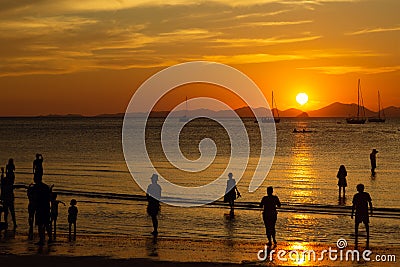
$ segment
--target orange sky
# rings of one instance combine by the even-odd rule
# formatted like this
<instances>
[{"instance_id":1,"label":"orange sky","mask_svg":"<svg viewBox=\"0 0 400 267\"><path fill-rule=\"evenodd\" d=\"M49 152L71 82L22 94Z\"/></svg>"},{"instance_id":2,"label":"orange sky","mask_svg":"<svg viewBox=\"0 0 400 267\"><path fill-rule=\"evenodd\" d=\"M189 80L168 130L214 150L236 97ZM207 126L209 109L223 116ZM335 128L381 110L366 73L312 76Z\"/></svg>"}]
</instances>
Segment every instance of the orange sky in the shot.
<instances>
[{"instance_id":1,"label":"orange sky","mask_svg":"<svg viewBox=\"0 0 400 267\"><path fill-rule=\"evenodd\" d=\"M400 106L400 20L398 13L400 2L396 0L346 1L327 0L291 1L258 0L242 1L217 0L212 2L173 0L167 5L160 5L160 1L146 0L111 1L107 0L89 0L2 1L0 13L0 84L3 102L0 106L0 116L60 114L77 113L87 115L124 112L131 96L141 83L157 71L173 64L195 60L209 60L227 64L239 69L255 81L269 100L273 89L279 109L301 108L295 101L296 93L305 92L311 97L303 110L317 109L336 101L346 103L356 102L357 97L357 79L361 78L365 106L377 110L376 95L380 89L384 106Z\"/></svg>"}]
</instances>

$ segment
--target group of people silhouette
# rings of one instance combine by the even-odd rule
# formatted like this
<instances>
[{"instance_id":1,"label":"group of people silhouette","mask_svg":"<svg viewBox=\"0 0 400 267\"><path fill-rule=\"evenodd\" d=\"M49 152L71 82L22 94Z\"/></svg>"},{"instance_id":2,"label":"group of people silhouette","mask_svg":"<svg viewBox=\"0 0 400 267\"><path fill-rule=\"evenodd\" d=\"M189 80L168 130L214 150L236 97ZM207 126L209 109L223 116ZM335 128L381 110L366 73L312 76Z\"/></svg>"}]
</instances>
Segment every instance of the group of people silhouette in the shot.
<instances>
[{"instance_id":1,"label":"group of people silhouette","mask_svg":"<svg viewBox=\"0 0 400 267\"><path fill-rule=\"evenodd\" d=\"M353 197L352 204L351 219L355 218L355 247L358 248L358 236L359 224L363 223L365 226L367 234L366 247L369 248L369 238L370 234L369 229L369 216L373 214L372 200L370 194L364 191L365 187L363 183L356 186L357 192ZM268 241L267 246L272 246L272 241L277 244L275 227L277 220L277 208L281 208L281 203L279 199L276 195L273 195L274 190L272 186L267 186L267 195L263 197L259 205L263 212L263 216L262 217L264 224ZM158 236L158 221L157 217L160 211L161 187L157 182L158 178L158 174L153 174L151 178L152 183L148 186L146 195L148 200L147 213L152 218L153 228L152 236ZM229 173L224 198L224 202L229 204L230 210L230 218L234 217L234 201L241 196L232 173ZM343 200L345 197L345 189L347 186L347 171L344 165L341 165L337 174L339 190L339 199L341 199L341 192L343 189ZM377 150L374 148L370 155L371 167L371 174L375 177L376 157Z\"/></svg>"},{"instance_id":2,"label":"group of people silhouette","mask_svg":"<svg viewBox=\"0 0 400 267\"><path fill-rule=\"evenodd\" d=\"M19 187L27 189L28 203L28 216L29 230L28 237L32 240L34 236L34 224L37 226L39 238L38 245L44 246L46 231L48 235L48 242L56 241L57 226L57 222L59 211L59 204L65 205L65 203L57 199L58 194L53 191L53 185L49 186L43 182L43 155L37 153L33 164L33 183L27 186L23 185L15 186L15 165L13 159L9 159L5 168L1 166L0 225L0 230L8 230L8 215L11 214L14 231L17 227L14 203L14 189ZM373 209L371 197L367 192L364 192L364 184L357 184L357 193L353 196L351 218L353 219L355 212L355 239L356 247L358 244L358 231L360 222L365 224L367 235L367 248L369 245L369 214L371 214ZM281 203L278 197L273 194L273 186L267 187L267 195L263 197L259 205L263 212L263 220L268 240L268 246L272 246L272 241L277 245L275 227L277 219L277 208L281 207ZM158 215L160 211L161 187L158 183L158 175L154 173L151 179L152 183L148 186L146 194L148 203L147 208L147 213L152 218L153 229L152 236L158 236ZM241 196L232 173L229 173L224 198L224 202L228 203L230 210L229 217L234 218L234 206L235 200ZM76 224L78 212L77 201L72 199L68 210L69 240L76 240ZM341 190L345 199L345 189L347 186L347 172L345 166L341 165L337 174L339 190L339 198L341 198ZM376 156L377 150L374 148L370 155L371 167L371 174L375 176L376 160ZM1 213L4 213L4 222L1 222ZM370 213L368 211L368 205L370 209Z\"/></svg>"},{"instance_id":3,"label":"group of people silhouette","mask_svg":"<svg viewBox=\"0 0 400 267\"><path fill-rule=\"evenodd\" d=\"M11 213L14 232L17 227L14 204L14 189L19 188L24 188L27 190L28 202L28 219L29 229L28 238L33 241L34 235L34 223L38 230L39 240L36 244L41 246L45 244L46 231L48 235L48 242L50 243L56 240L58 212L59 210L58 206L65 203L57 199L58 195L53 189L54 185L49 186L43 182L43 156L40 154L36 154L36 158L33 162L33 183L26 185L15 185L15 165L13 159L9 159L5 169L1 167L1 189L0 222L1 220L1 212L4 212L4 222L1 223L2 230L8 230L8 213ZM76 239L76 225L78 210L76 206L77 202L75 199L72 199L68 211L69 235L69 241ZM72 236L72 227L75 229Z\"/></svg>"}]
</instances>

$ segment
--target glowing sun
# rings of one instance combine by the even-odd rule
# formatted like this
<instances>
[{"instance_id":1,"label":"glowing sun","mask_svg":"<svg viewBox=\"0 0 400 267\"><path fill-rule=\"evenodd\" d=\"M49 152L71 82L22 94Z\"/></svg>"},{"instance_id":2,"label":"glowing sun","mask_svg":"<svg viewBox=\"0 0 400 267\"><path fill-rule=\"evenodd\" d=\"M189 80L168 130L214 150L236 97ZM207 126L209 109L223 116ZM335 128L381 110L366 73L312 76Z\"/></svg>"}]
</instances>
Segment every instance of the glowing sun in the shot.
<instances>
[{"instance_id":1,"label":"glowing sun","mask_svg":"<svg viewBox=\"0 0 400 267\"><path fill-rule=\"evenodd\" d=\"M296 100L300 105L303 105L307 103L308 101L308 95L305 93L299 93L298 95L297 93Z\"/></svg>"}]
</instances>

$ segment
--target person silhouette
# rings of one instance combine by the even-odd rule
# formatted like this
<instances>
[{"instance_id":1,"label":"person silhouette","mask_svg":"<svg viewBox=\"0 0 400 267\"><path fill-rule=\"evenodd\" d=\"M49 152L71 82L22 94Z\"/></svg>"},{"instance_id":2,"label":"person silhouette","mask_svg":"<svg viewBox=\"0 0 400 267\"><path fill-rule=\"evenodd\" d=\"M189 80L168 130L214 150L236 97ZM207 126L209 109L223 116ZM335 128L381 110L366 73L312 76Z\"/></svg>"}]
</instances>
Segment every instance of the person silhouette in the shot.
<instances>
[{"instance_id":1,"label":"person silhouette","mask_svg":"<svg viewBox=\"0 0 400 267\"><path fill-rule=\"evenodd\" d=\"M355 210L355 245L357 248L358 244L358 233L359 225L360 223L364 223L366 229L367 235L367 249L369 246L369 222L368 203L370 207L370 214L372 217L373 211L372 200L370 195L366 192L364 192L364 186L363 184L359 184L358 183L357 188L358 193L355 194L353 198L353 203L352 208L351 217L353 220L353 215Z\"/></svg>"},{"instance_id":2,"label":"person silhouette","mask_svg":"<svg viewBox=\"0 0 400 267\"><path fill-rule=\"evenodd\" d=\"M339 188L339 200L341 197L341 190L343 187L343 198L345 198L345 190L347 186L347 181L346 179L347 173L346 169L344 165L340 165L337 175L338 180L338 184L337 184Z\"/></svg>"},{"instance_id":3,"label":"person silhouette","mask_svg":"<svg viewBox=\"0 0 400 267\"><path fill-rule=\"evenodd\" d=\"M0 237L1 239L1 231L7 231L8 227L8 225L6 221L4 223L1 219L2 219L2 213L4 212L4 208L2 204L2 202L0 202Z\"/></svg>"},{"instance_id":4,"label":"person silhouette","mask_svg":"<svg viewBox=\"0 0 400 267\"><path fill-rule=\"evenodd\" d=\"M15 181L15 167L14 160L11 158L10 158L6 166L6 177L10 179L11 179L12 183L13 185Z\"/></svg>"},{"instance_id":5,"label":"person silhouette","mask_svg":"<svg viewBox=\"0 0 400 267\"><path fill-rule=\"evenodd\" d=\"M160 211L160 207L161 191L162 191L161 186L157 183L158 181L158 176L157 174L153 174L151 178L151 182L152 182L148 187L147 189L146 196L148 202L147 211L148 215L151 217L153 226L153 232L151 233L154 237L158 235L158 219L157 217Z\"/></svg>"},{"instance_id":6,"label":"person silhouette","mask_svg":"<svg viewBox=\"0 0 400 267\"><path fill-rule=\"evenodd\" d=\"M59 210L58 206L61 202L65 207L67 205L63 202L57 199L58 194L56 192L52 192L51 195L51 200L50 219L51 217L50 226L51 230L52 228L53 234L53 240L56 240L56 235L57 229L56 231L57 226L58 210Z\"/></svg>"},{"instance_id":7,"label":"person silhouette","mask_svg":"<svg viewBox=\"0 0 400 267\"><path fill-rule=\"evenodd\" d=\"M27 191L28 203L28 222L29 226L28 237L29 240L33 240L33 234L35 211L34 190L34 184L32 183L26 187Z\"/></svg>"},{"instance_id":8,"label":"person silhouette","mask_svg":"<svg viewBox=\"0 0 400 267\"><path fill-rule=\"evenodd\" d=\"M272 245L271 238L271 236L275 245L277 244L276 237L276 233L275 226L277 219L277 207L281 207L281 203L278 197L274 195L273 194L273 188L274 187L270 186L267 189L267 196L263 197L260 203L260 206L263 210L263 219L266 231L266 233L268 240L268 246Z\"/></svg>"},{"instance_id":9,"label":"person silhouette","mask_svg":"<svg viewBox=\"0 0 400 267\"><path fill-rule=\"evenodd\" d=\"M230 216L233 217L234 215L234 201L238 198L242 196L237 188L235 179L233 178L233 174L229 172L228 177L227 184L225 193L224 198L224 202L228 202L230 207Z\"/></svg>"},{"instance_id":10,"label":"person silhouette","mask_svg":"<svg viewBox=\"0 0 400 267\"><path fill-rule=\"evenodd\" d=\"M42 177L43 175L43 160L44 160L42 155L40 154L36 154L36 158L33 162L33 172L34 176L37 176Z\"/></svg>"},{"instance_id":11,"label":"person silhouette","mask_svg":"<svg viewBox=\"0 0 400 267\"><path fill-rule=\"evenodd\" d=\"M73 198L70 202L70 206L68 210L68 214L69 232L69 240L70 242L73 238L74 242L76 239L76 224L78 212L78 208L76 207L77 201L74 199ZM73 237L71 236L72 226L74 227L74 233Z\"/></svg>"},{"instance_id":12,"label":"person silhouette","mask_svg":"<svg viewBox=\"0 0 400 267\"><path fill-rule=\"evenodd\" d=\"M35 216L35 223L38 227L39 238L40 240L35 244L42 246L44 245L46 229L49 237L49 243L52 239L50 228L50 196L51 190L49 186L42 181L42 176L36 175L34 178L34 184L31 189L32 198Z\"/></svg>"},{"instance_id":13,"label":"person silhouette","mask_svg":"<svg viewBox=\"0 0 400 267\"><path fill-rule=\"evenodd\" d=\"M376 172L375 174L376 164L376 154L379 152L375 149L374 148L370 154L371 171L372 176L375 176Z\"/></svg>"},{"instance_id":14,"label":"person silhouette","mask_svg":"<svg viewBox=\"0 0 400 267\"><path fill-rule=\"evenodd\" d=\"M3 202L4 212L4 217L6 224L8 221L8 214L11 213L14 229L15 230L17 226L15 213L15 209L14 200L15 200L14 193L14 188L15 176L14 172L15 170L15 166L13 160L14 159L9 159L7 166L6 164L5 177L4 174L4 169L2 166L1 170L2 174L1 175L1 198Z\"/></svg>"}]
</instances>

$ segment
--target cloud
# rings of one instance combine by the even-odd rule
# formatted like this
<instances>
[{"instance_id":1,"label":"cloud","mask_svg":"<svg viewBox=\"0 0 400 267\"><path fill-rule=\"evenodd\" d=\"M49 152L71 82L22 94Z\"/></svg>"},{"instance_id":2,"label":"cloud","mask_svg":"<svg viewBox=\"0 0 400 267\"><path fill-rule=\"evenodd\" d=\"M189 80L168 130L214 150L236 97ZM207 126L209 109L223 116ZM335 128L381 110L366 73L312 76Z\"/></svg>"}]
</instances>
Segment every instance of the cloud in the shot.
<instances>
[{"instance_id":1,"label":"cloud","mask_svg":"<svg viewBox=\"0 0 400 267\"><path fill-rule=\"evenodd\" d=\"M327 66L309 67L299 68L297 69L307 70L311 70L319 72L324 74L337 75L352 73L369 74L375 74L391 72L399 71L400 69L400 65L396 66L374 67L350 66Z\"/></svg>"},{"instance_id":2,"label":"cloud","mask_svg":"<svg viewBox=\"0 0 400 267\"><path fill-rule=\"evenodd\" d=\"M56 15L62 13L73 14L79 12L85 12L89 13L105 11L117 11L131 9L136 7L187 6L189 1L185 0L171 0L167 1L155 0L73 0L19 0L17 1L7 0L2 1L2 9L0 10L0 14L11 14L15 15L28 14ZM358 0L288 0L284 1L280 0L215 0L208 2L208 3L200 0L190 1L190 5L194 6L197 5L214 3L231 7L241 7L254 6L268 4L276 4L288 6L302 6L312 9L311 5L319 5L337 2L341 3L346 2L354 2Z\"/></svg>"},{"instance_id":3,"label":"cloud","mask_svg":"<svg viewBox=\"0 0 400 267\"><path fill-rule=\"evenodd\" d=\"M316 62L322 65L334 66L330 68L314 67L316 71L334 73L346 72L345 68L335 67L348 64L353 57L363 57L365 67L377 64L373 57L384 57L386 63L389 54L393 60L397 60L398 52L384 47L392 37L387 33L384 41L380 40L379 44L374 40L360 46L357 42L353 42L350 49L347 43L349 37L342 35L350 28L337 22L335 17L325 12L330 9L331 2L341 2L340 5L333 4L335 9L354 10L354 4L342 4L349 1L319 1L315 0L299 1L285 1L261 0L239 1L217 0L213 2L173 0L168 2L145 0L86 0L62 0L58 1L42 0L32 1L26 0L16 1L6 0L6 11L1 11L0 23L0 59L2 63L0 67L1 75L22 75L26 73L61 73L97 69L114 69L141 68L164 66L189 60L212 60L230 64L287 61L307 61L306 66L315 66ZM351 25L353 29L362 28L358 21ZM357 66L346 71L358 71ZM398 28L385 28L387 32ZM372 16L367 16L373 20L379 19ZM379 29L369 29L371 33ZM383 72L389 69L378 69ZM310 11L310 6L316 10Z\"/></svg>"},{"instance_id":4,"label":"cloud","mask_svg":"<svg viewBox=\"0 0 400 267\"><path fill-rule=\"evenodd\" d=\"M375 28L365 29L354 32L347 33L346 35L358 35L372 33L389 32L396 31L400 31L400 26L394 26L396 27L382 28Z\"/></svg>"},{"instance_id":5,"label":"cloud","mask_svg":"<svg viewBox=\"0 0 400 267\"><path fill-rule=\"evenodd\" d=\"M306 58L300 55L281 54L283 55L261 54L243 54L239 55L223 55L205 56L204 55L203 60L209 61L213 61L222 63L227 64L238 64L259 63L272 62L281 61L294 60L303 59Z\"/></svg>"},{"instance_id":6,"label":"cloud","mask_svg":"<svg viewBox=\"0 0 400 267\"><path fill-rule=\"evenodd\" d=\"M290 11L293 9L282 9L284 10L280 10L268 12L260 12L244 14L238 15L234 17L237 19L242 19L255 18L253 17L259 18L263 18L267 16L274 16L289 12Z\"/></svg>"},{"instance_id":7,"label":"cloud","mask_svg":"<svg viewBox=\"0 0 400 267\"><path fill-rule=\"evenodd\" d=\"M263 38L222 38L214 40L213 42L217 44L222 44L223 46L230 47L249 47L262 46L282 44L302 42L316 40L321 38L323 36L304 36L306 37L301 37L283 38L279 37Z\"/></svg>"},{"instance_id":8,"label":"cloud","mask_svg":"<svg viewBox=\"0 0 400 267\"><path fill-rule=\"evenodd\" d=\"M260 22L248 22L243 24L242 26L282 26L293 25L297 25L310 23L314 22L311 20L303 20L299 21L278 21Z\"/></svg>"},{"instance_id":9,"label":"cloud","mask_svg":"<svg viewBox=\"0 0 400 267\"><path fill-rule=\"evenodd\" d=\"M46 35L53 34L57 32L72 31L80 28L85 26L97 24L99 20L86 18L75 16L56 16L54 17L25 17L21 19L15 20L6 20L0 21L0 37L13 38L25 38L29 36L40 35Z\"/></svg>"}]
</instances>

